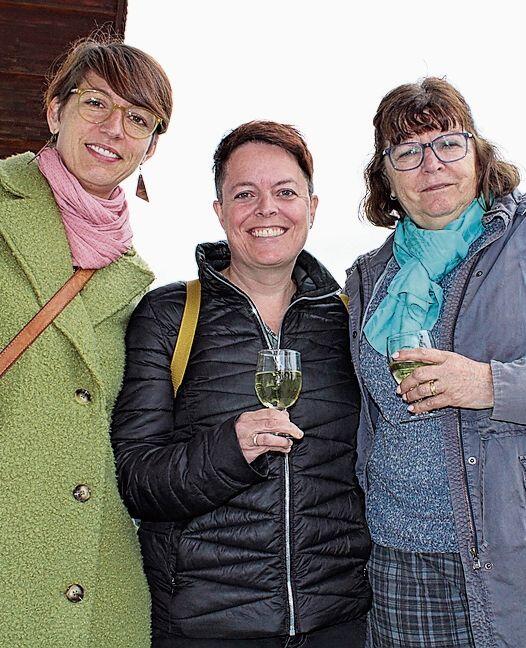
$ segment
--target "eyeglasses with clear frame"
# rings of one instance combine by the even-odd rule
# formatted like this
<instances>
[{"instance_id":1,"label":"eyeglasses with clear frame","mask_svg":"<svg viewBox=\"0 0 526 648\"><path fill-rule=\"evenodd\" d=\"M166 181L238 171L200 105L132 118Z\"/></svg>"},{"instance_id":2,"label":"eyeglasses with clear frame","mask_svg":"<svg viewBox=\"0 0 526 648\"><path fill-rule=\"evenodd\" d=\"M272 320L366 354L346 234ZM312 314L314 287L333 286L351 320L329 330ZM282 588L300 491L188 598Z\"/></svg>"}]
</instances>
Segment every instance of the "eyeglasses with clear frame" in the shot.
<instances>
[{"instance_id":1,"label":"eyeglasses with clear frame","mask_svg":"<svg viewBox=\"0 0 526 648\"><path fill-rule=\"evenodd\" d=\"M454 162L462 159L467 155L468 149L468 141L474 137L470 132L454 132L438 136L429 143L413 142L404 142L400 144L391 146L383 150L382 155L388 157L394 169L398 171L409 171L418 168L422 163L424 159L425 149L429 147L433 152L439 161L446 163Z\"/></svg>"},{"instance_id":2,"label":"eyeglasses with clear frame","mask_svg":"<svg viewBox=\"0 0 526 648\"><path fill-rule=\"evenodd\" d=\"M110 96L101 90L73 88L69 94L77 94L78 100L77 107L79 115L85 120L91 123L98 124L102 123L108 119L116 109L121 111L122 125L126 134L135 139L144 139L152 135L162 120L148 109L138 106L124 106L114 103Z\"/></svg>"}]
</instances>

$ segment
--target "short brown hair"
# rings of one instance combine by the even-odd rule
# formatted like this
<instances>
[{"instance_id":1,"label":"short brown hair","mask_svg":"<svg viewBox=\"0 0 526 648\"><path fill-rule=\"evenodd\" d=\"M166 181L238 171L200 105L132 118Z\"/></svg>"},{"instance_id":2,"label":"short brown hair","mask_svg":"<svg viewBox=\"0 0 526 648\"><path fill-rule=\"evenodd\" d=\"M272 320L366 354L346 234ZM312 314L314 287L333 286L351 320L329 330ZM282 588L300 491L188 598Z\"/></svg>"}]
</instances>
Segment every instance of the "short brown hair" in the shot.
<instances>
[{"instance_id":1,"label":"short brown hair","mask_svg":"<svg viewBox=\"0 0 526 648\"><path fill-rule=\"evenodd\" d=\"M294 126L268 121L253 121L243 124L228 133L220 142L214 154L214 163L215 187L218 200L222 201L222 187L226 171L227 162L234 151L243 144L251 142L261 142L277 146L285 150L295 157L307 181L309 194L313 194L313 161L312 156L300 132Z\"/></svg>"},{"instance_id":2,"label":"short brown hair","mask_svg":"<svg viewBox=\"0 0 526 648\"><path fill-rule=\"evenodd\" d=\"M417 83L400 85L388 93L381 101L373 121L375 132L375 152L365 171L366 193L362 203L362 212L366 219L378 226L393 227L398 220L393 211L403 215L399 200L391 198L389 183L385 174L386 159L382 152L388 144L395 145L414 134L421 134L431 130L447 131L457 128L472 133L476 156L477 190L489 205L492 197L500 197L514 190L521 180L517 167L502 160L497 148L478 134L470 108L462 95L443 78L428 77Z\"/></svg>"},{"instance_id":3,"label":"short brown hair","mask_svg":"<svg viewBox=\"0 0 526 648\"><path fill-rule=\"evenodd\" d=\"M170 120L172 109L172 92L169 80L161 66L152 57L141 50L123 43L118 39L108 36L91 36L76 41L60 64L58 68L50 77L44 99L46 108L55 96L62 105L69 99L71 91L79 85L88 71L92 71L104 79L114 92L130 103L147 108L162 120L155 131L160 134L165 132Z\"/></svg>"}]
</instances>

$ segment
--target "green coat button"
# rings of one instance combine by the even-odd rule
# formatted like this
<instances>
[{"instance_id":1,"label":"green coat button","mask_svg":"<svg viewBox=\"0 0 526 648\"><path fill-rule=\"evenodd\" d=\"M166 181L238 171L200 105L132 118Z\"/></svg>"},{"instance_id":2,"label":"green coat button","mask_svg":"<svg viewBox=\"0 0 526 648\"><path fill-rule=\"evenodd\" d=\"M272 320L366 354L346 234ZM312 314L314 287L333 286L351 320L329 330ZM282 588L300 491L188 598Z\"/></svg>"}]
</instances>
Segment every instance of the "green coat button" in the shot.
<instances>
[{"instance_id":1,"label":"green coat button","mask_svg":"<svg viewBox=\"0 0 526 648\"><path fill-rule=\"evenodd\" d=\"M84 589L78 584L72 584L66 589L65 595L68 600L73 603L77 603L82 601L84 597Z\"/></svg>"},{"instance_id":2,"label":"green coat button","mask_svg":"<svg viewBox=\"0 0 526 648\"><path fill-rule=\"evenodd\" d=\"M76 500L80 502L85 502L89 500L91 496L91 490L87 485L83 484L78 484L73 491L73 495Z\"/></svg>"},{"instance_id":3,"label":"green coat button","mask_svg":"<svg viewBox=\"0 0 526 648\"><path fill-rule=\"evenodd\" d=\"M92 399L91 395L89 391L85 389L77 389L75 393L75 399L81 404L88 404L90 403Z\"/></svg>"}]
</instances>

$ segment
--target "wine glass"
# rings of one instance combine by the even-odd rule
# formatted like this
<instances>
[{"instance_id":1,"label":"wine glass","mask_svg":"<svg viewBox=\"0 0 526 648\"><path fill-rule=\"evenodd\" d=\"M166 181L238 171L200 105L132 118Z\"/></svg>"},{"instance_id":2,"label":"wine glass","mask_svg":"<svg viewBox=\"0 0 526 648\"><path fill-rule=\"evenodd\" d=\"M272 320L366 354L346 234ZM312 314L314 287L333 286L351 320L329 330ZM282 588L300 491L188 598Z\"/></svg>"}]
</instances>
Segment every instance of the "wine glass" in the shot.
<instances>
[{"instance_id":1,"label":"wine glass","mask_svg":"<svg viewBox=\"0 0 526 648\"><path fill-rule=\"evenodd\" d=\"M420 330L411 332L402 332L387 337L387 353L390 371L395 381L399 384L413 372L416 368L429 364L433 364L420 361L402 361L393 358L393 354L404 349L425 348L435 348L435 343L429 330ZM412 421L417 420L421 417L437 416L437 410L432 411L410 416L407 421ZM401 421L406 422L406 420Z\"/></svg>"},{"instance_id":2,"label":"wine glass","mask_svg":"<svg viewBox=\"0 0 526 648\"><path fill-rule=\"evenodd\" d=\"M428 330L421 330L412 332L404 332L388 336L387 341L387 353L390 371L398 385L418 367L429 364L421 361L400 361L392 357L395 352L405 349L424 348L436 348L431 334Z\"/></svg>"},{"instance_id":3,"label":"wine glass","mask_svg":"<svg viewBox=\"0 0 526 648\"><path fill-rule=\"evenodd\" d=\"M300 353L289 349L266 349L258 352L258 357L255 378L255 390L258 397L263 406L280 410L285 410L296 402L301 391L302 381Z\"/></svg>"}]
</instances>

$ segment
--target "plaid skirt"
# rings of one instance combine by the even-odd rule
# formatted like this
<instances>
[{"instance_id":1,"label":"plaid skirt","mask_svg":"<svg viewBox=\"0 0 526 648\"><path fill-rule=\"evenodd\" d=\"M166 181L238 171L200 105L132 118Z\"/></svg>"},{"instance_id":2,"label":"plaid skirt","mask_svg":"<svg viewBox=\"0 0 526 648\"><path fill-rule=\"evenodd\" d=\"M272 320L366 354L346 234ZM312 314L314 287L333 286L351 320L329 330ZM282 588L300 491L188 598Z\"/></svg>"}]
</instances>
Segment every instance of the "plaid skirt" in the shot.
<instances>
[{"instance_id":1,"label":"plaid skirt","mask_svg":"<svg viewBox=\"0 0 526 648\"><path fill-rule=\"evenodd\" d=\"M411 553L374 544L368 568L373 592L373 605L369 616L370 628L369 647L374 648L475 648L470 626L462 564L458 553Z\"/></svg>"}]
</instances>

